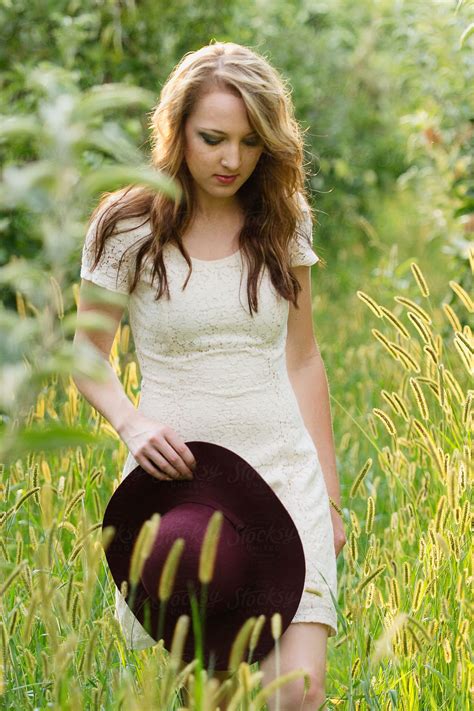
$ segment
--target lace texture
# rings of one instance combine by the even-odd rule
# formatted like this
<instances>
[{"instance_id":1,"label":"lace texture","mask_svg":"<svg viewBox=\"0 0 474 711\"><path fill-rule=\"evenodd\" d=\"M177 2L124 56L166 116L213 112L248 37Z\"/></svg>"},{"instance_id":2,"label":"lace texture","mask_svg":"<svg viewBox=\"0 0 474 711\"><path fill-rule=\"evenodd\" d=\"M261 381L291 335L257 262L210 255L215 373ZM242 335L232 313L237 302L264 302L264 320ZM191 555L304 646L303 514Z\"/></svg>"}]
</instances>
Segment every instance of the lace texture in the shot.
<instances>
[{"instance_id":1,"label":"lace texture","mask_svg":"<svg viewBox=\"0 0 474 711\"><path fill-rule=\"evenodd\" d=\"M185 290L180 290L188 272L186 262L175 245L167 245L164 253L171 298L155 301L156 284L151 285L151 267L147 260L136 289L128 298L129 317L142 379L138 409L143 415L167 423L187 441L200 440L214 442L235 451L252 465L274 490L292 516L303 543L306 563L305 590L292 622L318 622L328 625L329 637L337 634L337 617L331 594L337 599L337 572L329 498L316 447L305 425L287 372L285 351L289 303L274 289L266 268L259 287L258 313L249 316L246 288L246 266L239 251L225 258L211 261L192 258L193 271ZM149 231L146 224L128 233L110 236L98 267L91 269L95 221L87 232L82 255L81 276L105 288L127 294L133 271L133 245ZM117 588L115 592L116 614L130 648L141 649L156 644L132 613ZM302 225L291 245L291 266L314 265L319 259L312 247L311 218L307 211ZM121 473L122 481L138 464L129 451ZM125 253L119 274L117 264Z\"/></svg>"}]
</instances>

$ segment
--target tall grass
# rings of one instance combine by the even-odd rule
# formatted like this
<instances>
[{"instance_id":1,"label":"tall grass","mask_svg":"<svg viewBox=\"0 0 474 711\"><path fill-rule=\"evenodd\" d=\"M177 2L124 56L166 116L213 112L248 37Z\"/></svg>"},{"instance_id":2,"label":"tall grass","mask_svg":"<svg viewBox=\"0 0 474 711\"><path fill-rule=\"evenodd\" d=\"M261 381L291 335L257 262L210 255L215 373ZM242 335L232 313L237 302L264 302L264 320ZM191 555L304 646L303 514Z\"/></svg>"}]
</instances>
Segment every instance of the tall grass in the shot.
<instances>
[{"instance_id":1,"label":"tall grass","mask_svg":"<svg viewBox=\"0 0 474 711\"><path fill-rule=\"evenodd\" d=\"M329 708L358 709L395 709L467 708L472 684L469 627L471 572L469 553L470 548L473 392L470 386L473 365L470 297L454 279L445 285L457 295L455 306L433 307L429 285L419 266L413 264L411 274L418 296L398 295L392 308L369 289L357 291L371 325L373 340L354 351L368 379L362 384L372 401L361 419L350 398L336 401L352 424L338 447L343 454L351 442L367 442L371 456L359 457L358 469L345 484L350 493L343 502L349 535L340 564L338 611L340 630L330 648L330 673L327 687ZM109 709L178 709L183 702L182 684L189 686L189 708L214 709L225 689L203 669L179 664L179 648L186 620L180 621L172 655L159 644L140 652L127 649L114 612L114 585L106 564L100 532L104 507L118 484L127 450L110 425L81 398L72 380L51 377L29 414L30 421L55 420L84 425L113 443L112 448L82 447L32 454L1 467L3 506L0 546L2 556L0 646L1 697L4 708ZM235 650L235 683L233 709L264 709L266 695L275 689L261 690L258 664L248 664L242 651L250 635ZM110 358L131 401L138 405L139 387L136 362L130 352L130 330L126 323L119 329ZM278 640L278 620L272 625ZM378 373L377 387L370 374Z\"/></svg>"},{"instance_id":2,"label":"tall grass","mask_svg":"<svg viewBox=\"0 0 474 711\"><path fill-rule=\"evenodd\" d=\"M347 353L346 380L360 379L345 391L345 399L334 397L336 420L342 412L349 425L338 441L337 449L346 464L355 459L359 467L342 473L344 510L347 517L348 543L344 550L344 569L339 581L343 607L342 630L329 654L332 704L346 708L467 709L472 691L471 647L469 633L472 578L470 559L473 397L472 382L473 355L472 318L473 305L470 297L453 278L445 286L457 296L451 307L445 298L440 306L433 305L428 282L418 264L412 262L403 295L394 295L394 307L380 301L381 288L357 291L373 339ZM469 267L473 273L474 250L470 250ZM439 288L440 274L433 275ZM365 411L358 405L365 400Z\"/></svg>"}]
</instances>

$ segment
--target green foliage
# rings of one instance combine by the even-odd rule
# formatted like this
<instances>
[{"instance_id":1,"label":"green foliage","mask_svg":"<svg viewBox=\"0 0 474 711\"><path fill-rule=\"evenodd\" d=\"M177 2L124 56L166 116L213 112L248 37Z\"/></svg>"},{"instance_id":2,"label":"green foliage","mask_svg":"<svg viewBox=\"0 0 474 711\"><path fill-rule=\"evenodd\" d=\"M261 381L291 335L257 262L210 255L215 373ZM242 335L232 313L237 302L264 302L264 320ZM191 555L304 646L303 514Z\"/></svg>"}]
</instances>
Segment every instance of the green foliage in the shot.
<instances>
[{"instance_id":1,"label":"green foliage","mask_svg":"<svg viewBox=\"0 0 474 711\"><path fill-rule=\"evenodd\" d=\"M0 210L13 216L11 222L5 217L7 237L19 224L32 229L5 243L4 250L10 258L0 269L3 303L0 307L0 322L10 337L0 343L2 373L0 395L0 407L6 427L0 445L3 457L7 459L16 446L21 447L19 432L14 418L24 419L44 387L44 379L58 373L67 374L81 370L99 369L94 353L74 354L70 338L76 327L70 269L76 272L80 245L77 240L84 231L82 219L83 207L96 193L131 183L140 183L172 195L177 190L173 180L148 166L145 159L115 122L109 121L100 126L104 114L135 106L148 107L152 99L151 93L141 88L109 84L97 89L81 91L74 83L69 73L43 65L31 71L28 81L36 100L33 114L19 121L13 116L0 116L0 138L12 158L18 141L22 147L21 158L15 162L11 159L5 166L1 182ZM83 162L83 153L96 155L102 153L103 160ZM17 247L30 239L31 244L23 255ZM65 447L73 436L72 430L64 440ZM45 443L52 437L47 431L43 436ZM28 146L28 159L25 158L24 146Z\"/></svg>"},{"instance_id":2,"label":"green foliage","mask_svg":"<svg viewBox=\"0 0 474 711\"><path fill-rule=\"evenodd\" d=\"M183 54L215 39L245 43L265 54L290 82L298 120L305 126L309 182L320 221L314 232L314 249L328 261L327 270L313 270L315 328L329 377L344 516L350 540L338 562L342 634L328 646L328 708L464 708L472 685L465 595L470 508L464 483L472 434L472 397L461 344L472 344L472 311L459 295L472 293L474 217L472 63L473 30L472 3L429 2L268 0L221 3L150 0L55 0L39 4L21 1L0 3L1 42L0 194L0 468L5 509L2 513L0 660L1 692L7 708L149 708L187 681L201 699L207 680L194 680L192 667L179 671L158 645L142 654L128 650L113 614L113 588L100 557L100 541L94 537L127 452L110 428L79 396L69 377L77 371L101 378L100 358L88 348L72 350L80 256L86 221L101 191L134 181L172 192L172 184L148 168L146 118L166 77ZM372 335L379 327L398 347L406 345L385 313L383 329L356 294L364 291L411 328L398 294L421 306L411 264L419 264L430 286L429 312L433 319L433 342L441 353L436 368L414 332L409 346L425 368L421 377L437 383L447 369L458 381L462 396L451 388L448 404L424 380L429 418L425 422L402 360L395 360ZM132 388L133 353L114 351L115 365L134 403L140 388ZM396 392L409 403L409 422L389 408L387 396ZM419 580L429 582L421 607L413 608ZM431 449L414 420L424 423L439 450ZM396 437L385 430L381 409L394 420ZM368 459L372 462L355 493L354 483ZM250 671L240 667L239 681L249 684ZM447 459L446 472L440 471L441 452ZM102 325L89 315L90 327Z\"/></svg>"}]
</instances>

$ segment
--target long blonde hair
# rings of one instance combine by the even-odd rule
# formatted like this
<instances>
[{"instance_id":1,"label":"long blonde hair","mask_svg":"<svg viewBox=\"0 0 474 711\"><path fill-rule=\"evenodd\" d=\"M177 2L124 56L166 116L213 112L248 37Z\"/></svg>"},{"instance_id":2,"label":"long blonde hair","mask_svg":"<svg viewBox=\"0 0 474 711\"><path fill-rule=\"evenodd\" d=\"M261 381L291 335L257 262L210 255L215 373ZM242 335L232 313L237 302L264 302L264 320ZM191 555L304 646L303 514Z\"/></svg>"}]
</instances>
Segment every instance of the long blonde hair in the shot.
<instances>
[{"instance_id":1,"label":"long blonde hair","mask_svg":"<svg viewBox=\"0 0 474 711\"><path fill-rule=\"evenodd\" d=\"M257 286L261 269L266 265L275 288L283 298L290 300L297 306L298 282L289 269L289 244L303 223L303 203L314 222L314 218L305 190L303 135L294 113L290 90L283 79L264 57L247 47L231 42L212 42L198 50L186 53L172 71L162 88L158 103L150 113L149 122L152 137L151 165L175 179L181 187L181 198L175 199L144 186L129 185L102 215L97 227L95 267L99 261L106 240L120 220L143 216L150 223L151 233L137 251L134 277L130 289L131 294L138 283L143 257L150 255L153 264L152 279L158 276L159 287L155 298L159 299L165 290L170 299L165 265L162 252L167 243L176 244L190 268L183 289L187 286L192 270L192 264L180 238L192 220L196 209L193 197L193 179L184 160L185 136L185 121L202 95L215 89L229 91L240 97L245 104L252 129L258 134L263 144L263 151L253 173L237 192L245 217L239 236L239 246L249 268L247 291L250 314L258 309ZM104 193L90 218L91 222L114 193Z\"/></svg>"}]
</instances>

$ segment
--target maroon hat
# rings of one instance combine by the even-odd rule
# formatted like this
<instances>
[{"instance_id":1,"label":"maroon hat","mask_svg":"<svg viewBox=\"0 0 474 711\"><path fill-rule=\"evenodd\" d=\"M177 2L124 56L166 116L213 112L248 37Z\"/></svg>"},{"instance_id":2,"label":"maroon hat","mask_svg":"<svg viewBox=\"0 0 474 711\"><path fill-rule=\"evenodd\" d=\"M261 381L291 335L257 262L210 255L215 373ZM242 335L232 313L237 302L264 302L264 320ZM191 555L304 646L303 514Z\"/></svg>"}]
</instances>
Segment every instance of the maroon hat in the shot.
<instances>
[{"instance_id":1,"label":"maroon hat","mask_svg":"<svg viewBox=\"0 0 474 711\"><path fill-rule=\"evenodd\" d=\"M303 593L306 570L303 546L293 520L280 499L257 471L235 452L217 444L201 441L186 442L197 463L192 480L158 480L138 465L118 486L106 507L102 527L114 526L115 534L105 553L115 583L120 591L123 581L127 581L125 600L136 617L153 639L163 639L164 647L170 651L175 624L181 614L191 615L190 589L194 592L199 603L202 585L198 576L201 547L208 523L215 510L221 510L223 517L212 578L208 585L203 628L203 654L205 666L228 670L230 650L237 634L248 618L263 614L266 618L251 659L252 663L263 659L275 645L271 632L271 618L274 613L281 613L282 634L292 621ZM133 548L142 524L158 511L160 516L158 531L150 553L143 566L140 579L133 593L129 579L129 571ZM171 547L177 538L184 538L185 544L179 562L171 596L164 604L158 599L158 588L162 570ZM183 649L183 660L190 663L196 656L194 632L191 623Z\"/></svg>"}]
</instances>

